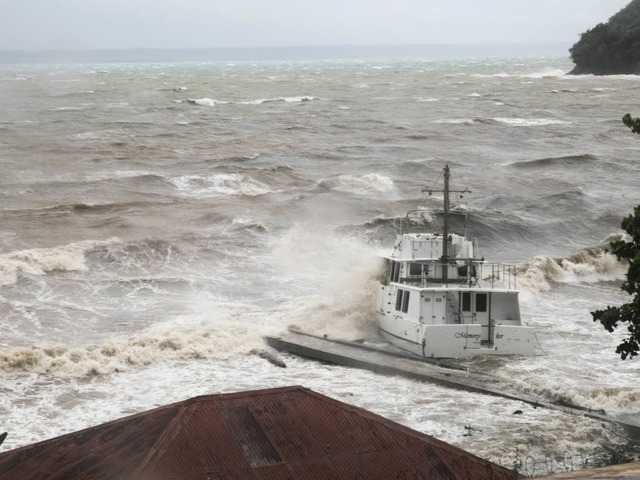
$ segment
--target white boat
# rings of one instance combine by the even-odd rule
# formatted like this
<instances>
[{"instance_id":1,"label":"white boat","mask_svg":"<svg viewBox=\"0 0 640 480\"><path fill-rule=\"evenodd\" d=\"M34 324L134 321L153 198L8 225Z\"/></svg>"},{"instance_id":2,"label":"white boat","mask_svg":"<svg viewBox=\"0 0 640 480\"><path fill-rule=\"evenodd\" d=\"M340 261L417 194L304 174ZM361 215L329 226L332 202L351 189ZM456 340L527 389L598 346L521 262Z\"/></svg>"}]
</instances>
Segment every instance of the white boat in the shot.
<instances>
[{"instance_id":1,"label":"white boat","mask_svg":"<svg viewBox=\"0 0 640 480\"><path fill-rule=\"evenodd\" d=\"M488 263L480 256L476 239L466 238L466 223L463 235L449 231L450 193L471 193L467 190L450 191L450 171L447 165L444 169L444 189L437 192L444 194L444 221L441 231L430 230L425 219L426 210L411 210L400 224L392 253L384 258L387 267L380 286L377 308L379 332L389 343L423 357L436 358L463 358L478 355L535 355L541 352L533 327L522 325L516 281L516 270L514 266Z\"/></svg>"}]
</instances>

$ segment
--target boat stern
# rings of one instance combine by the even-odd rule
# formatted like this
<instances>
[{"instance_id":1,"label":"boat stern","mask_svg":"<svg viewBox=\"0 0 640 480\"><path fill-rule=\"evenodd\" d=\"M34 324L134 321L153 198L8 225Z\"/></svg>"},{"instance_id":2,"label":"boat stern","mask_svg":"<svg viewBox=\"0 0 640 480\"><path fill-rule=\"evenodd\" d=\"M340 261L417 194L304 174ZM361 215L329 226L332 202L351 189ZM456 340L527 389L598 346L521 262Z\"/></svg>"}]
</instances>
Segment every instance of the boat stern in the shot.
<instances>
[{"instance_id":1,"label":"boat stern","mask_svg":"<svg viewBox=\"0 0 640 480\"><path fill-rule=\"evenodd\" d=\"M452 325L432 325L424 326L422 352L417 352L425 357L440 358L466 358L477 355L510 355L533 356L540 354L539 345L533 328L525 326L495 325L493 333L493 341L483 340L483 327L478 324L456 324Z\"/></svg>"}]
</instances>

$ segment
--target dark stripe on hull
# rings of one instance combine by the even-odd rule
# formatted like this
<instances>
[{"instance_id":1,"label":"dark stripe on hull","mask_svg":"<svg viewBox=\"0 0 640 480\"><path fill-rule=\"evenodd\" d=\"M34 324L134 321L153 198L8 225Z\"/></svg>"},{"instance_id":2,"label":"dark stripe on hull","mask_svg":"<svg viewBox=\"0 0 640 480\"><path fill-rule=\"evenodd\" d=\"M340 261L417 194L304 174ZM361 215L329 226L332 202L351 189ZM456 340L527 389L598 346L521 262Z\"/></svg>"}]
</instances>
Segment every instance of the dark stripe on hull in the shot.
<instances>
[{"instance_id":1,"label":"dark stripe on hull","mask_svg":"<svg viewBox=\"0 0 640 480\"><path fill-rule=\"evenodd\" d=\"M421 344L401 337L379 327L379 331L384 337L385 335L392 338L406 343L406 345L400 345L396 344L397 347L402 348L420 357L425 358L423 350ZM392 344L393 340L388 339Z\"/></svg>"},{"instance_id":2,"label":"dark stripe on hull","mask_svg":"<svg viewBox=\"0 0 640 480\"><path fill-rule=\"evenodd\" d=\"M420 346L420 344L411 340L401 337L390 332L384 329L379 327L379 331L389 336L397 339L411 344L416 346Z\"/></svg>"}]
</instances>

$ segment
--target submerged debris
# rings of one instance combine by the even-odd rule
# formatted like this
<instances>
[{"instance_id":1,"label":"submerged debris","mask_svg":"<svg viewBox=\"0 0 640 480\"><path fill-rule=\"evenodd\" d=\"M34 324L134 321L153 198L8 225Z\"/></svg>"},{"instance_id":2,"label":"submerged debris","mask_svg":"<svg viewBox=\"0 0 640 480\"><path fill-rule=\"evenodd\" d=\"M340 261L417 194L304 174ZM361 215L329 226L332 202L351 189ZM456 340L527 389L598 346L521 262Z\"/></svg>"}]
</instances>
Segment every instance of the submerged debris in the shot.
<instances>
[{"instance_id":1,"label":"submerged debris","mask_svg":"<svg viewBox=\"0 0 640 480\"><path fill-rule=\"evenodd\" d=\"M278 367L282 368L286 368L286 363L276 354L263 349L251 349L250 353L258 356L266 360L270 363Z\"/></svg>"},{"instance_id":2,"label":"submerged debris","mask_svg":"<svg viewBox=\"0 0 640 480\"><path fill-rule=\"evenodd\" d=\"M468 432L463 435L463 436L467 437L468 436L472 436L474 431L481 432L482 432L482 430L471 426L472 425L464 425L464 429Z\"/></svg>"}]
</instances>

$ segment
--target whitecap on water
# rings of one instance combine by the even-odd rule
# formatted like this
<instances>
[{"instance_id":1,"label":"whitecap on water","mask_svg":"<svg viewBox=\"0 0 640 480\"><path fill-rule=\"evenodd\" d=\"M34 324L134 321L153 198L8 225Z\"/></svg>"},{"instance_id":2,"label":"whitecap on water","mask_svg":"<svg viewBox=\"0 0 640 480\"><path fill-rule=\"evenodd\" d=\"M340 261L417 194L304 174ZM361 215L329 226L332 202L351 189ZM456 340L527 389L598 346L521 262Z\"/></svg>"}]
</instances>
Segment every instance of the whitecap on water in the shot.
<instances>
[{"instance_id":1,"label":"whitecap on water","mask_svg":"<svg viewBox=\"0 0 640 480\"><path fill-rule=\"evenodd\" d=\"M351 175L339 175L331 178L323 179L318 182L319 185L336 191L352 193L362 195L366 195L374 193L390 193L394 191L394 184L392 178L376 173L371 173L359 176Z\"/></svg>"},{"instance_id":2,"label":"whitecap on water","mask_svg":"<svg viewBox=\"0 0 640 480\"><path fill-rule=\"evenodd\" d=\"M534 127L552 125L560 125L564 124L568 125L572 123L572 122L550 118L540 118L534 119L518 118L514 118L498 117L494 119L495 121L506 124L511 126L522 127Z\"/></svg>"},{"instance_id":3,"label":"whitecap on water","mask_svg":"<svg viewBox=\"0 0 640 480\"><path fill-rule=\"evenodd\" d=\"M268 186L244 174L232 173L220 173L216 174L199 174L187 175L169 178L169 182L174 185L181 194L187 196L199 197L216 196L230 196L237 195L256 196L263 195L272 191Z\"/></svg>"}]
</instances>

